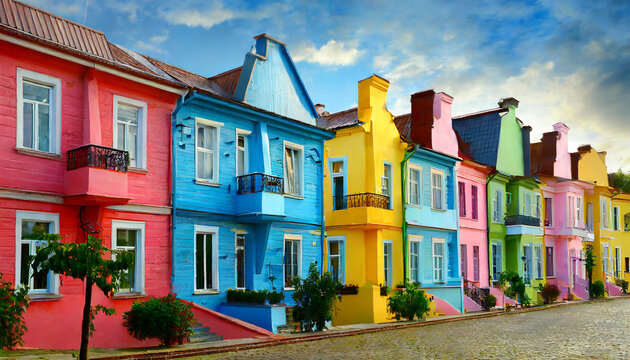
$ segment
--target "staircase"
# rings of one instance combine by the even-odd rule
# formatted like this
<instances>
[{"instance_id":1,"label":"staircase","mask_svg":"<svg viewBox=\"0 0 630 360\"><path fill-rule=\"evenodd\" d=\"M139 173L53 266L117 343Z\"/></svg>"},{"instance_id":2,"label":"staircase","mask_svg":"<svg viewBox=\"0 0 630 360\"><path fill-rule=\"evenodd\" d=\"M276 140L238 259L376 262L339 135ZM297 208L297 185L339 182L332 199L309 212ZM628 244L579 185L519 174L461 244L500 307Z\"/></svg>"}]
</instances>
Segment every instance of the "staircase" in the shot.
<instances>
[{"instance_id":1,"label":"staircase","mask_svg":"<svg viewBox=\"0 0 630 360\"><path fill-rule=\"evenodd\" d=\"M623 291L622 288L606 280L605 287L610 297L611 296L619 296L623 295Z\"/></svg>"},{"instance_id":2,"label":"staircase","mask_svg":"<svg viewBox=\"0 0 630 360\"><path fill-rule=\"evenodd\" d=\"M589 297L588 285L588 281L576 275L574 275L574 281L573 294L579 298L584 300L588 300L590 296Z\"/></svg>"},{"instance_id":3,"label":"staircase","mask_svg":"<svg viewBox=\"0 0 630 360\"><path fill-rule=\"evenodd\" d=\"M481 309L485 309L485 298L488 294L490 290L480 288L476 285L468 280L464 280L464 291L465 295L475 303L478 304Z\"/></svg>"},{"instance_id":4,"label":"staircase","mask_svg":"<svg viewBox=\"0 0 630 360\"><path fill-rule=\"evenodd\" d=\"M196 343L205 342L218 341L223 340L223 336L217 336L215 332L210 332L208 327L198 322L193 325L193 334L190 338L190 343Z\"/></svg>"}]
</instances>

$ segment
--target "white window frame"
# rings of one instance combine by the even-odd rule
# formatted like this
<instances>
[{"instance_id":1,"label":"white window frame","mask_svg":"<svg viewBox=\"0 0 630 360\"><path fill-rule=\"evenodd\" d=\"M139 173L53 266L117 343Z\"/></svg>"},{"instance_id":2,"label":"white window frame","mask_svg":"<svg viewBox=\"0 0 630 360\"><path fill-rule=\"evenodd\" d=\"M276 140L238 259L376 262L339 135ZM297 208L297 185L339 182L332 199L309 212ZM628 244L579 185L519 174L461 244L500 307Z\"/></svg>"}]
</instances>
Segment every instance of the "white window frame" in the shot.
<instances>
[{"instance_id":1,"label":"white window frame","mask_svg":"<svg viewBox=\"0 0 630 360\"><path fill-rule=\"evenodd\" d=\"M381 175L381 194L383 194L383 187L382 185L385 180L387 185L388 208L392 210L393 204L393 172L394 172L392 163L388 161L383 161L383 170L384 172L382 177ZM385 168L389 169L389 174L385 174Z\"/></svg>"},{"instance_id":2,"label":"white window frame","mask_svg":"<svg viewBox=\"0 0 630 360\"><path fill-rule=\"evenodd\" d=\"M17 124L16 147L22 149L27 149L46 153L61 154L60 148L61 140L61 127L62 123L61 118L61 102L62 96L61 79L21 68L17 68L16 78L17 82ZM23 146L23 126L24 120L23 105L24 101L23 96L23 85L25 81L39 84L51 87L51 91L49 117L49 128L50 132L49 141L49 152ZM32 144L35 144L35 137Z\"/></svg>"},{"instance_id":3,"label":"white window frame","mask_svg":"<svg viewBox=\"0 0 630 360\"><path fill-rule=\"evenodd\" d=\"M434 283L446 283L446 265L447 259L445 239L443 238L432 238L432 275ZM435 250L435 244L442 244L442 255L436 255ZM438 256L442 257L441 269L436 268L436 264L435 263ZM441 271L442 276L439 280L436 276L436 272L437 270Z\"/></svg>"},{"instance_id":4,"label":"white window frame","mask_svg":"<svg viewBox=\"0 0 630 360\"><path fill-rule=\"evenodd\" d=\"M504 223L503 216L502 216L504 212L503 209L503 190L501 189L494 189L493 204L493 222L496 223Z\"/></svg>"},{"instance_id":5,"label":"white window frame","mask_svg":"<svg viewBox=\"0 0 630 360\"><path fill-rule=\"evenodd\" d=\"M119 293L128 292L145 294L145 222L130 221L116 220L112 220L111 225L111 248L117 251L116 242L117 229L134 230L138 231L138 237L136 242L134 267L135 273L134 284L135 288L128 291L118 291Z\"/></svg>"},{"instance_id":6,"label":"white window frame","mask_svg":"<svg viewBox=\"0 0 630 360\"><path fill-rule=\"evenodd\" d=\"M612 208L613 230L615 231L619 231L621 230L620 217L620 207L616 206ZM616 220L615 217L615 213L616 215Z\"/></svg>"},{"instance_id":7,"label":"white window frame","mask_svg":"<svg viewBox=\"0 0 630 360\"><path fill-rule=\"evenodd\" d=\"M545 265L543 261L544 256L542 244L534 244L533 249L533 255L532 253L533 259L534 275L535 275L534 279L536 280L540 280L544 278L544 267ZM538 254L536 253L537 249L540 253ZM539 270L538 265L540 265L540 269Z\"/></svg>"},{"instance_id":8,"label":"white window frame","mask_svg":"<svg viewBox=\"0 0 630 360\"><path fill-rule=\"evenodd\" d=\"M407 184L408 188L407 189L407 205L422 207L422 166L410 163L408 167L407 180L408 178ZM416 204L412 203L411 190L413 186L411 180L412 179L411 175L412 171L418 172L418 182L419 183L415 184L418 196Z\"/></svg>"},{"instance_id":9,"label":"white window frame","mask_svg":"<svg viewBox=\"0 0 630 360\"><path fill-rule=\"evenodd\" d=\"M447 209L446 204L446 186L445 182L446 180L444 171L435 168L431 168L431 209L436 210L443 211ZM441 201L440 208L435 208L434 197L434 191L436 187L433 180L433 175L440 175L441 177L440 192L441 190Z\"/></svg>"},{"instance_id":10,"label":"white window frame","mask_svg":"<svg viewBox=\"0 0 630 360\"><path fill-rule=\"evenodd\" d=\"M393 285L393 245L393 241L387 240L382 240L383 246L383 274L384 284L382 284L391 288ZM388 249L387 256L387 262L385 259L386 249ZM387 277L385 273L385 272L387 272Z\"/></svg>"},{"instance_id":11,"label":"white window frame","mask_svg":"<svg viewBox=\"0 0 630 360\"><path fill-rule=\"evenodd\" d=\"M532 195L530 191L523 191L522 194L522 210L521 215L528 216L532 216L532 208L533 210L532 201Z\"/></svg>"},{"instance_id":12,"label":"white window frame","mask_svg":"<svg viewBox=\"0 0 630 360\"><path fill-rule=\"evenodd\" d=\"M583 213L583 198L579 196L577 196L576 199L576 212L577 216L576 223L576 227L579 227L580 221L584 222Z\"/></svg>"},{"instance_id":13,"label":"white window frame","mask_svg":"<svg viewBox=\"0 0 630 360\"><path fill-rule=\"evenodd\" d=\"M342 178L343 182L343 196L345 197L348 191L347 184L348 179L347 172L347 155L342 157L337 157L328 159L329 170L331 182L331 192L333 200L333 210L337 210L336 198L335 179L338 178ZM342 172L334 172L334 164L341 163ZM343 197L342 200L341 209L343 209Z\"/></svg>"},{"instance_id":14,"label":"white window frame","mask_svg":"<svg viewBox=\"0 0 630 360\"><path fill-rule=\"evenodd\" d=\"M535 199L534 208L534 216L539 219L543 218L542 217L542 196L539 194L535 194L534 199Z\"/></svg>"},{"instance_id":15,"label":"white window frame","mask_svg":"<svg viewBox=\"0 0 630 360\"><path fill-rule=\"evenodd\" d=\"M218 184L219 182L220 158L219 154L220 150L220 133L221 128L224 124L223 123L210 120L198 117L195 117L195 125L194 142L195 146L194 159L195 167L194 172L194 176L197 182ZM206 126L215 128L216 136L214 137L214 141L212 153L213 157L213 178L211 179L200 178L196 175L198 174L197 170L198 166L197 161L197 154L198 150L197 143L197 133L200 124Z\"/></svg>"},{"instance_id":16,"label":"white window frame","mask_svg":"<svg viewBox=\"0 0 630 360\"><path fill-rule=\"evenodd\" d=\"M286 141L283 141L282 161L283 167L283 172L285 196L303 198L304 196L304 147L301 145ZM299 186L299 193L288 193L287 190L288 189L287 182L288 176L287 172L286 159L286 148L297 151L299 155L298 158L299 170L297 182Z\"/></svg>"},{"instance_id":17,"label":"white window frame","mask_svg":"<svg viewBox=\"0 0 630 360\"><path fill-rule=\"evenodd\" d=\"M250 174L249 169L249 140L251 133L251 131L240 129L236 129L235 146L235 176L239 176L238 173L238 165L239 167L238 154L239 150L238 139L239 136L243 136L244 140L244 165L243 163L244 175Z\"/></svg>"},{"instance_id":18,"label":"white window frame","mask_svg":"<svg viewBox=\"0 0 630 360\"><path fill-rule=\"evenodd\" d=\"M345 248L346 242L346 236L330 236L326 238L327 246L327 259L328 257L327 266L328 272L331 272L331 262L332 264L331 258L332 256L330 252L331 246L329 245L333 242L339 242L339 255L337 255L339 258L339 268L340 266L339 281L345 285L346 273L346 252Z\"/></svg>"},{"instance_id":19,"label":"white window frame","mask_svg":"<svg viewBox=\"0 0 630 360\"><path fill-rule=\"evenodd\" d=\"M21 263L22 227L22 221L39 221L51 223L50 233L55 234L59 234L60 230L59 213L34 212L30 211L24 211L16 210L16 246L15 279L14 283L16 286L24 286L20 283L21 275ZM59 294L59 275L51 272L47 276L47 290L45 291L38 290L34 291L29 289L29 293L42 293ZM29 284L31 282L29 276Z\"/></svg>"},{"instance_id":20,"label":"white window frame","mask_svg":"<svg viewBox=\"0 0 630 360\"><path fill-rule=\"evenodd\" d=\"M298 272L298 276L302 277L302 257L303 243L301 234L289 234L285 233L283 237L283 246L282 250L283 262L283 286L284 290L293 290L293 287L287 287L284 281L286 277L286 267L285 250L286 252L285 246L287 240L294 241L298 241Z\"/></svg>"},{"instance_id":21,"label":"white window frame","mask_svg":"<svg viewBox=\"0 0 630 360\"><path fill-rule=\"evenodd\" d=\"M243 250L244 256L243 260L244 262L244 272L246 273L247 269L246 264L246 245L245 247L246 240L245 235L247 234L243 232L235 232L235 250L234 254L235 258L234 262L235 264L235 274L234 272L235 280L235 289L246 289L246 276L244 273L244 286L239 288L238 283L238 257L237 255L239 250ZM238 239L239 235L244 237L243 247L238 245Z\"/></svg>"},{"instance_id":22,"label":"white window frame","mask_svg":"<svg viewBox=\"0 0 630 360\"><path fill-rule=\"evenodd\" d=\"M412 282L419 281L417 282L422 282L423 277L422 274L422 258L421 260L422 252L422 246L423 236L417 235L409 235L408 247L409 267L409 280ZM411 265L412 263L412 257L411 246L412 242L418 244L417 265L417 278L414 279L411 275L412 273L412 269Z\"/></svg>"},{"instance_id":23,"label":"white window frame","mask_svg":"<svg viewBox=\"0 0 630 360\"><path fill-rule=\"evenodd\" d=\"M622 274L621 259L621 248L618 246L614 248L613 256L614 264L614 272L613 276L618 277L621 272Z\"/></svg>"},{"instance_id":24,"label":"white window frame","mask_svg":"<svg viewBox=\"0 0 630 360\"><path fill-rule=\"evenodd\" d=\"M218 251L219 235L219 227L215 226L194 225L193 243L193 287L195 293L212 292L219 291L219 267L218 263L219 257ZM197 289L197 257L196 238L198 234L203 234L212 235L212 277L212 281L213 287L210 289Z\"/></svg>"},{"instance_id":25,"label":"white window frame","mask_svg":"<svg viewBox=\"0 0 630 360\"><path fill-rule=\"evenodd\" d=\"M610 245L607 243L603 243L601 244L602 250L602 267L603 271L607 274L610 274Z\"/></svg>"},{"instance_id":26,"label":"white window frame","mask_svg":"<svg viewBox=\"0 0 630 360\"><path fill-rule=\"evenodd\" d=\"M566 199L567 199L566 206L566 227L569 228L573 228L575 224L575 215L576 211L575 202L575 197L571 195L568 195Z\"/></svg>"},{"instance_id":27,"label":"white window frame","mask_svg":"<svg viewBox=\"0 0 630 360\"><path fill-rule=\"evenodd\" d=\"M112 148L117 148L118 138L117 126L118 120L118 106L121 104L135 107L139 109L138 130L138 148L136 151L136 165L132 168L147 169L147 154L148 150L147 145L147 128L148 122L147 120L148 106L146 102L117 95L113 95L113 126L112 130L113 138L113 143Z\"/></svg>"},{"instance_id":28,"label":"white window frame","mask_svg":"<svg viewBox=\"0 0 630 360\"><path fill-rule=\"evenodd\" d=\"M607 199L603 197L600 197L600 217L601 217L600 221L601 225L600 225L602 229L610 229L610 213L609 204Z\"/></svg>"},{"instance_id":29,"label":"white window frame","mask_svg":"<svg viewBox=\"0 0 630 360\"><path fill-rule=\"evenodd\" d=\"M493 281L498 282L499 280L499 276L502 271L502 242L494 240L496 241L491 241L490 249L492 252L492 258L490 262L490 272L493 278ZM496 278L494 277L495 273L494 268L495 267L494 262L496 258ZM493 245L498 251L492 251Z\"/></svg>"}]
</instances>

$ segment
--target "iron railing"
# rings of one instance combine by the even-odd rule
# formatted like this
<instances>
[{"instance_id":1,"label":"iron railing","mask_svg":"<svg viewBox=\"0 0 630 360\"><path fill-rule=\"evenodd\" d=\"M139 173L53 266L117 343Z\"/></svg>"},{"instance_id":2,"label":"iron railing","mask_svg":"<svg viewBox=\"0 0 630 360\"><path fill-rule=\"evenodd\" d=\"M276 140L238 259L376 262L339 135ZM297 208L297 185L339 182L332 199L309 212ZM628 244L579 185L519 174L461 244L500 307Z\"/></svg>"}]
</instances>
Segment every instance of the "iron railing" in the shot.
<instances>
[{"instance_id":1,"label":"iron railing","mask_svg":"<svg viewBox=\"0 0 630 360\"><path fill-rule=\"evenodd\" d=\"M505 226L514 225L539 226L540 226L540 218L531 216L519 215L507 215L505 218Z\"/></svg>"},{"instance_id":2,"label":"iron railing","mask_svg":"<svg viewBox=\"0 0 630 360\"><path fill-rule=\"evenodd\" d=\"M261 192L267 192L279 194L284 194L284 180L283 178L261 173L250 173L252 174L243 175L237 177L237 194L243 194Z\"/></svg>"},{"instance_id":3,"label":"iron railing","mask_svg":"<svg viewBox=\"0 0 630 360\"><path fill-rule=\"evenodd\" d=\"M587 279L582 278L576 274L575 273L573 277L574 281L574 288L579 288L583 290L587 295L589 292L589 284Z\"/></svg>"},{"instance_id":4,"label":"iron railing","mask_svg":"<svg viewBox=\"0 0 630 360\"><path fill-rule=\"evenodd\" d=\"M67 154L67 170L72 170L84 167L91 167L117 171L120 172L126 173L129 165L129 156L127 151L96 145L86 145L75 149L69 150Z\"/></svg>"},{"instance_id":5,"label":"iron railing","mask_svg":"<svg viewBox=\"0 0 630 360\"><path fill-rule=\"evenodd\" d=\"M339 210L360 207L371 207L383 209L389 209L389 197L385 195L372 193L360 193L356 194L341 196L333 196L333 210Z\"/></svg>"},{"instance_id":6,"label":"iron railing","mask_svg":"<svg viewBox=\"0 0 630 360\"><path fill-rule=\"evenodd\" d=\"M485 298L489 293L489 289L483 289L479 287L474 283L464 279L464 291L467 296L476 303L480 305L481 307L485 309Z\"/></svg>"}]
</instances>

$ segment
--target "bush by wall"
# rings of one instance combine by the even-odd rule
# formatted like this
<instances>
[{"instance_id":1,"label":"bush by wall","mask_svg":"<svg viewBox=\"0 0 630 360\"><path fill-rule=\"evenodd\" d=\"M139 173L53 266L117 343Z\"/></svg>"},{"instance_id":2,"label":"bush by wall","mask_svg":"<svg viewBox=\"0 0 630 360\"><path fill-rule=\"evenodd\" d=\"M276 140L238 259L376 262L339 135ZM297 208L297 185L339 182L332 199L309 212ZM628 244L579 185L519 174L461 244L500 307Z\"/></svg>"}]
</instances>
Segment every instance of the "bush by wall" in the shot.
<instances>
[{"instance_id":1,"label":"bush by wall","mask_svg":"<svg viewBox=\"0 0 630 360\"><path fill-rule=\"evenodd\" d=\"M17 289L14 288L11 282L2 280L2 275L0 272L0 350L11 350L19 345L23 345L22 337L27 330L24 319L24 313L29 305L29 300L27 294L28 290L24 287Z\"/></svg>"},{"instance_id":2,"label":"bush by wall","mask_svg":"<svg viewBox=\"0 0 630 360\"><path fill-rule=\"evenodd\" d=\"M491 294L487 294L484 299L484 309L487 310L494 308L496 306L496 302L497 300L495 296Z\"/></svg>"},{"instance_id":3,"label":"bush by wall","mask_svg":"<svg viewBox=\"0 0 630 360\"><path fill-rule=\"evenodd\" d=\"M340 299L339 292L343 285L329 272L320 275L316 263L311 263L309 269L308 276L304 279L295 276L292 282L294 285L294 290L292 297L296 304L293 311L293 319L300 322L301 326L304 331L312 331L314 326L317 331L323 330L326 322L332 320L333 308L335 300Z\"/></svg>"},{"instance_id":4,"label":"bush by wall","mask_svg":"<svg viewBox=\"0 0 630 360\"><path fill-rule=\"evenodd\" d=\"M407 284L406 287L396 290L394 294L387 299L387 304L388 312L392 313L397 320L403 319L412 320L417 317L419 319L423 318L429 311L429 301L424 291L414 284Z\"/></svg>"},{"instance_id":5,"label":"bush by wall","mask_svg":"<svg viewBox=\"0 0 630 360\"><path fill-rule=\"evenodd\" d=\"M550 304L555 303L555 302L560 294L560 290L557 285L553 284L546 283L544 286L541 283L539 286L539 291L543 300L544 304Z\"/></svg>"},{"instance_id":6,"label":"bush by wall","mask_svg":"<svg viewBox=\"0 0 630 360\"><path fill-rule=\"evenodd\" d=\"M616 285L622 288L623 293L626 294L628 293L628 287L629 283L627 280L621 279L617 279L616 281Z\"/></svg>"},{"instance_id":7,"label":"bush by wall","mask_svg":"<svg viewBox=\"0 0 630 360\"><path fill-rule=\"evenodd\" d=\"M603 281L599 280L593 283L590 290L590 293L593 298L603 298L605 295L605 285Z\"/></svg>"}]
</instances>

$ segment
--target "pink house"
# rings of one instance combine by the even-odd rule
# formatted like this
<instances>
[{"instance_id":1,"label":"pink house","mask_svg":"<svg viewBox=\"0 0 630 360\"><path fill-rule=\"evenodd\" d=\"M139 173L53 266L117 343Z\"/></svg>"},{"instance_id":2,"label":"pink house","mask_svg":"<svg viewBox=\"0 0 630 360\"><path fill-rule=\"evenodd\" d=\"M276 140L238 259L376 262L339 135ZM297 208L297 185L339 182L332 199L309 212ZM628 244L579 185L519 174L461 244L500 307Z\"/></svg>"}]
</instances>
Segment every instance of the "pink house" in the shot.
<instances>
[{"instance_id":1,"label":"pink house","mask_svg":"<svg viewBox=\"0 0 630 360\"><path fill-rule=\"evenodd\" d=\"M593 189L594 185L590 183L571 179L571 160L568 148L568 135L569 129L564 123L557 123L552 126L555 131L544 133L541 142L531 144L531 158L532 174L536 175L543 183L541 187L544 196L545 208L544 224L545 228L544 239L545 249L544 253L546 274L548 282L555 284L560 288L562 298L568 299L570 293L582 299L588 298L586 290L587 286L583 268L583 242L593 242L593 234L592 223L585 223L585 219L592 219L592 215L585 216L590 210L585 208L584 193Z\"/></svg>"},{"instance_id":2,"label":"pink house","mask_svg":"<svg viewBox=\"0 0 630 360\"><path fill-rule=\"evenodd\" d=\"M100 291L95 290L93 301L115 309L114 317L96 317L96 331L90 345L98 347L119 347L146 346L154 343L134 340L122 326L121 318L135 300L169 294L171 273L170 230L170 134L171 113L184 89L176 80L159 71L147 61L140 62L133 52L108 42L104 34L21 3L5 1L0 4L0 168L4 174L0 178L0 273L18 286L28 286L32 302L26 313L27 332L24 338L26 347L47 348L79 348L81 314L84 298L84 287L81 281L53 274L34 278L25 257L35 252L39 243L26 239L25 234L42 231L62 234L67 242L85 242L87 232L97 233L107 247L132 250L136 256L136 263L113 300L104 298Z\"/></svg>"}]
</instances>

